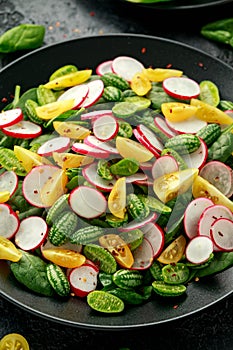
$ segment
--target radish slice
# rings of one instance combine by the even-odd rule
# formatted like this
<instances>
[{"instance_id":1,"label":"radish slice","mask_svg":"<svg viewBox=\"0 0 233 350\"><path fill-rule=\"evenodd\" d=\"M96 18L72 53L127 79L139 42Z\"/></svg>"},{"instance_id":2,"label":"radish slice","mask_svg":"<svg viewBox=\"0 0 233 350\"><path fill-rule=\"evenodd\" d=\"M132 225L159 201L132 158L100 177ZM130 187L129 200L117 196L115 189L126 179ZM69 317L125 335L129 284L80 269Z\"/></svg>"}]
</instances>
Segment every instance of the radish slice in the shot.
<instances>
[{"instance_id":1,"label":"radish slice","mask_svg":"<svg viewBox=\"0 0 233 350\"><path fill-rule=\"evenodd\" d=\"M72 147L72 149L73 151L81 154L91 156L89 157L104 158L108 158L109 156L109 152L99 149L97 149L85 143L74 143Z\"/></svg>"},{"instance_id":2,"label":"radish slice","mask_svg":"<svg viewBox=\"0 0 233 350\"><path fill-rule=\"evenodd\" d=\"M103 214L105 211L107 207L107 202L103 194L97 190L93 188L85 186L80 186L76 188L70 193L69 199L69 203L73 211L80 216L89 219L97 217Z\"/></svg>"},{"instance_id":3,"label":"radish slice","mask_svg":"<svg viewBox=\"0 0 233 350\"><path fill-rule=\"evenodd\" d=\"M21 249L26 251L33 250L37 248L43 243L46 238L48 234L48 228L47 224L43 218L36 216L32 216L26 218L21 221L19 228L15 236L15 244Z\"/></svg>"},{"instance_id":4,"label":"radish slice","mask_svg":"<svg viewBox=\"0 0 233 350\"><path fill-rule=\"evenodd\" d=\"M142 162L144 163L140 163L140 169L142 169L142 170L147 172L151 172L153 164L152 162Z\"/></svg>"},{"instance_id":5,"label":"radish slice","mask_svg":"<svg viewBox=\"0 0 233 350\"><path fill-rule=\"evenodd\" d=\"M181 77L168 77L170 78L166 78L163 82L163 88L166 93L171 96L180 99L189 99L198 97L200 93L200 88L199 84L195 81L189 78Z\"/></svg>"},{"instance_id":6,"label":"radish slice","mask_svg":"<svg viewBox=\"0 0 233 350\"><path fill-rule=\"evenodd\" d=\"M169 127L164 118L158 116L154 118L154 122L157 127L167 136L170 138L177 135L177 133Z\"/></svg>"},{"instance_id":7,"label":"radish slice","mask_svg":"<svg viewBox=\"0 0 233 350\"><path fill-rule=\"evenodd\" d=\"M134 270L143 270L148 269L151 265L153 261L154 252L151 244L148 239L144 237L144 238L140 246L133 251L134 262L131 268L129 269Z\"/></svg>"},{"instance_id":8,"label":"radish slice","mask_svg":"<svg viewBox=\"0 0 233 350\"><path fill-rule=\"evenodd\" d=\"M2 128L10 126L15 124L19 122L23 119L23 114L21 109L19 108L14 108L16 109L7 110L0 113L0 128Z\"/></svg>"},{"instance_id":9,"label":"radish slice","mask_svg":"<svg viewBox=\"0 0 233 350\"><path fill-rule=\"evenodd\" d=\"M157 224L153 223L149 223L147 224L140 229L144 232L144 236L150 243L152 247L153 251L153 258L155 258L159 256L163 249L165 241L165 236L163 230Z\"/></svg>"},{"instance_id":10,"label":"radish slice","mask_svg":"<svg viewBox=\"0 0 233 350\"><path fill-rule=\"evenodd\" d=\"M196 151L189 154L182 155L182 157L184 161L188 166L190 168L196 168L201 169L204 165L206 162L208 155L208 149L205 143L201 138L200 141L200 146Z\"/></svg>"},{"instance_id":11,"label":"radish slice","mask_svg":"<svg viewBox=\"0 0 233 350\"><path fill-rule=\"evenodd\" d=\"M181 134L186 133L195 134L201 129L207 125L207 122L196 118L194 116L184 121L178 122L172 122L166 119L166 122L169 128L173 130L176 133Z\"/></svg>"},{"instance_id":12,"label":"radish slice","mask_svg":"<svg viewBox=\"0 0 233 350\"><path fill-rule=\"evenodd\" d=\"M96 121L93 122L93 132L96 138L102 141L107 141L113 139L117 134L119 129L119 125L115 117L113 116L104 115L94 120Z\"/></svg>"},{"instance_id":13,"label":"radish slice","mask_svg":"<svg viewBox=\"0 0 233 350\"><path fill-rule=\"evenodd\" d=\"M89 91L89 89L88 84L80 84L82 85L77 85L66 90L63 94L58 97L57 101L72 100L73 98L74 102L74 106L73 109L77 109L83 102L87 96Z\"/></svg>"},{"instance_id":14,"label":"radish slice","mask_svg":"<svg viewBox=\"0 0 233 350\"><path fill-rule=\"evenodd\" d=\"M84 177L87 181L98 189L102 190L103 191L109 192L111 191L116 180L114 179L110 181L104 179L97 174L97 163L92 163L84 168L83 171L83 175Z\"/></svg>"},{"instance_id":15,"label":"radish slice","mask_svg":"<svg viewBox=\"0 0 233 350\"><path fill-rule=\"evenodd\" d=\"M119 228L119 231L123 232L127 232L132 230L140 228L151 222L155 221L157 218L157 213L153 212L154 213L150 213L145 219L140 222L136 222L134 221L124 226Z\"/></svg>"},{"instance_id":16,"label":"radish slice","mask_svg":"<svg viewBox=\"0 0 233 350\"><path fill-rule=\"evenodd\" d=\"M226 195L231 191L232 183L232 169L227 165L220 161L211 161L204 165L199 174L202 177L212 184L218 189L225 195Z\"/></svg>"},{"instance_id":17,"label":"radish slice","mask_svg":"<svg viewBox=\"0 0 233 350\"><path fill-rule=\"evenodd\" d=\"M2 130L6 135L17 138L33 138L38 136L42 133L42 129L41 126L29 121L27 121L23 120L13 125L8 127L2 128Z\"/></svg>"},{"instance_id":18,"label":"radish slice","mask_svg":"<svg viewBox=\"0 0 233 350\"><path fill-rule=\"evenodd\" d=\"M61 137L56 137L52 139L48 140L48 141L41 145L37 151L38 154L42 156L52 156L53 152L63 152L67 151L70 147L70 138L63 136L59 136Z\"/></svg>"},{"instance_id":19,"label":"radish slice","mask_svg":"<svg viewBox=\"0 0 233 350\"><path fill-rule=\"evenodd\" d=\"M233 251L233 221L225 218L219 218L212 224L210 232L211 237L214 243L220 250L227 251Z\"/></svg>"},{"instance_id":20,"label":"radish slice","mask_svg":"<svg viewBox=\"0 0 233 350\"><path fill-rule=\"evenodd\" d=\"M85 113L80 115L81 120L94 120L99 117L101 116L110 115L108 116L113 116L112 110L96 110L98 111L93 111Z\"/></svg>"},{"instance_id":21,"label":"radish slice","mask_svg":"<svg viewBox=\"0 0 233 350\"><path fill-rule=\"evenodd\" d=\"M98 65L96 69L96 74L101 76L107 73L112 73L112 60L108 60L108 61L103 62Z\"/></svg>"},{"instance_id":22,"label":"radish slice","mask_svg":"<svg viewBox=\"0 0 233 350\"><path fill-rule=\"evenodd\" d=\"M153 179L156 179L166 174L168 174L179 170L179 167L177 162L173 156L168 155L164 155L157 159L155 161L152 167L152 175Z\"/></svg>"},{"instance_id":23,"label":"radish slice","mask_svg":"<svg viewBox=\"0 0 233 350\"><path fill-rule=\"evenodd\" d=\"M231 175L231 187L229 191L226 195L228 198L232 198L231 197L233 194L233 169L231 172L232 177Z\"/></svg>"},{"instance_id":24,"label":"radish slice","mask_svg":"<svg viewBox=\"0 0 233 350\"><path fill-rule=\"evenodd\" d=\"M1 203L0 206L0 236L2 236L8 239L11 239L16 233L19 227L20 223L19 219L17 215L8 204L4 203Z\"/></svg>"},{"instance_id":25,"label":"radish slice","mask_svg":"<svg viewBox=\"0 0 233 350\"><path fill-rule=\"evenodd\" d=\"M187 245L185 252L186 259L190 262L194 264L200 264L205 262L208 260L210 256L213 252L213 243L212 241L209 237L205 236L197 236L192 239Z\"/></svg>"},{"instance_id":26,"label":"radish slice","mask_svg":"<svg viewBox=\"0 0 233 350\"><path fill-rule=\"evenodd\" d=\"M148 142L138 130L139 129L134 129L133 132L134 135L140 144L142 145L153 154L156 158L160 157L160 153L158 152L156 148L155 148L150 144Z\"/></svg>"},{"instance_id":27,"label":"radish slice","mask_svg":"<svg viewBox=\"0 0 233 350\"><path fill-rule=\"evenodd\" d=\"M138 184L137 183L142 181L146 181L148 180L148 176L146 174L142 173L135 173L137 174L130 175L126 177L126 183L134 183Z\"/></svg>"},{"instance_id":28,"label":"radish slice","mask_svg":"<svg viewBox=\"0 0 233 350\"><path fill-rule=\"evenodd\" d=\"M119 154L119 153L116 147L114 147L114 145L107 141L103 142L105 141L98 140L95 136L91 135L88 135L84 140L84 144L86 144L90 146L107 152L113 154Z\"/></svg>"},{"instance_id":29,"label":"radish slice","mask_svg":"<svg viewBox=\"0 0 233 350\"><path fill-rule=\"evenodd\" d=\"M104 89L104 84L102 80L98 79L99 80L94 80L86 84L88 87L88 93L86 97L83 102L79 105L79 108L86 108L91 106L102 96Z\"/></svg>"},{"instance_id":30,"label":"radish slice","mask_svg":"<svg viewBox=\"0 0 233 350\"><path fill-rule=\"evenodd\" d=\"M68 277L70 284L71 289L76 296L83 297L87 296L91 291L95 290L97 286L97 282L98 270L93 265L95 264L84 263L82 266L72 269L69 274Z\"/></svg>"},{"instance_id":31,"label":"radish slice","mask_svg":"<svg viewBox=\"0 0 233 350\"><path fill-rule=\"evenodd\" d=\"M0 192L4 191L8 191L10 194L11 197L15 192L18 186L18 178L17 174L13 171L6 171L0 175Z\"/></svg>"},{"instance_id":32,"label":"radish slice","mask_svg":"<svg viewBox=\"0 0 233 350\"><path fill-rule=\"evenodd\" d=\"M198 235L198 224L202 213L206 208L211 206L215 204L209 199L204 197L200 197L191 201L188 205L185 211L184 216L184 228L187 236L191 239Z\"/></svg>"},{"instance_id":33,"label":"radish slice","mask_svg":"<svg viewBox=\"0 0 233 350\"><path fill-rule=\"evenodd\" d=\"M134 58L126 56L119 56L112 60L112 71L116 74L117 74L123 78L128 81L131 81L133 77L135 74L140 72L144 69L144 65L141 62Z\"/></svg>"},{"instance_id":34,"label":"radish slice","mask_svg":"<svg viewBox=\"0 0 233 350\"><path fill-rule=\"evenodd\" d=\"M47 181L52 177L54 173L61 169L57 167L52 165L41 165L33 168L25 177L23 181L22 190L25 198L30 204L35 206L38 207L45 207L45 205L42 200L41 197L41 190Z\"/></svg>"},{"instance_id":35,"label":"radish slice","mask_svg":"<svg viewBox=\"0 0 233 350\"><path fill-rule=\"evenodd\" d=\"M154 133L154 132L144 125L143 124L139 124L137 127L138 132L144 137L146 141L151 147L156 149L157 153L159 153L160 154L164 147L162 143L159 141L157 137Z\"/></svg>"}]
</instances>

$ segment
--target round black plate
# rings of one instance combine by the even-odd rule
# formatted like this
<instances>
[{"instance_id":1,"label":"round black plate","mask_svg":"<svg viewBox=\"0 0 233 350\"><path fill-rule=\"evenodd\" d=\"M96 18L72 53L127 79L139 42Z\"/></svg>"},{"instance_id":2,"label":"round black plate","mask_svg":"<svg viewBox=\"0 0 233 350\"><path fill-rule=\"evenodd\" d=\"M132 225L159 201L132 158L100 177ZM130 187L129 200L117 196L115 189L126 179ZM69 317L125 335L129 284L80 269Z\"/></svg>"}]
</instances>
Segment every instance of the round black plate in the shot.
<instances>
[{"instance_id":1,"label":"round black plate","mask_svg":"<svg viewBox=\"0 0 233 350\"><path fill-rule=\"evenodd\" d=\"M160 67L166 67L171 64L173 68L182 70L189 76L198 81L209 79L214 81L220 89L222 99L232 100L233 80L228 78L233 75L233 69L227 65L205 53L184 44L165 39L141 35L127 34L108 35L85 37L79 39L63 42L40 49L28 54L5 67L0 73L0 101L14 92L15 85L20 84L23 91L47 81L50 74L57 68L66 64L75 64L81 69L94 68L100 63L120 55L132 56L143 62L145 66ZM114 316L99 314L90 309L85 301L77 298L71 298L65 301L36 295L20 286L10 273L9 267L6 262L0 261L0 294L12 302L29 311L46 318L62 323L80 327L88 328L116 330L142 327L163 323L187 316L204 309L230 295L233 290L233 279L232 268L210 278L204 279L188 286L187 295L174 299L163 299L158 297L144 305L127 308L124 313Z\"/></svg>"},{"instance_id":2,"label":"round black plate","mask_svg":"<svg viewBox=\"0 0 233 350\"><path fill-rule=\"evenodd\" d=\"M217 6L226 4L232 2L232 0L189 0L191 1L183 0L175 0L171 2L151 3L140 3L134 2L130 0L123 0L121 1L126 2L135 5L135 6L147 8L155 10L186 10L201 9L207 7Z\"/></svg>"}]
</instances>

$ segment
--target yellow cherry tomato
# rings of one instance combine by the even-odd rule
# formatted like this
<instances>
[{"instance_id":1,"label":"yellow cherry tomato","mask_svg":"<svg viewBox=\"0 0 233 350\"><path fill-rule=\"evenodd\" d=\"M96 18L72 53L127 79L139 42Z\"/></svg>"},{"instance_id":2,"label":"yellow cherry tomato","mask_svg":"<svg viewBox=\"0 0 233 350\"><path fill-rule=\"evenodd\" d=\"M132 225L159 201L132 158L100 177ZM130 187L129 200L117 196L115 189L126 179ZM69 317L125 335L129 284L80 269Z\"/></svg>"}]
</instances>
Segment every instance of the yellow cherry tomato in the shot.
<instances>
[{"instance_id":1,"label":"yellow cherry tomato","mask_svg":"<svg viewBox=\"0 0 233 350\"><path fill-rule=\"evenodd\" d=\"M7 191L0 191L0 203L4 203L8 201L10 198L10 192L6 190Z\"/></svg>"},{"instance_id":2,"label":"yellow cherry tomato","mask_svg":"<svg viewBox=\"0 0 233 350\"><path fill-rule=\"evenodd\" d=\"M29 172L33 167L45 164L51 164L51 162L47 159L34 152L31 151L23 147L15 145L14 148L14 153L26 171Z\"/></svg>"},{"instance_id":3,"label":"yellow cherry tomato","mask_svg":"<svg viewBox=\"0 0 233 350\"><path fill-rule=\"evenodd\" d=\"M6 335L0 340L0 350L29 350L29 344L25 337L20 334L16 333L10 333Z\"/></svg>"},{"instance_id":4,"label":"yellow cherry tomato","mask_svg":"<svg viewBox=\"0 0 233 350\"><path fill-rule=\"evenodd\" d=\"M191 117L195 116L196 110L197 112L197 107L189 105L189 104L178 102L168 102L166 103L162 103L161 105L161 109L163 114L168 121L173 122L180 122L188 119Z\"/></svg>"},{"instance_id":5,"label":"yellow cherry tomato","mask_svg":"<svg viewBox=\"0 0 233 350\"><path fill-rule=\"evenodd\" d=\"M22 256L22 254L10 240L2 236L0 236L0 259L7 260L11 261L16 262L20 260Z\"/></svg>"},{"instance_id":6,"label":"yellow cherry tomato","mask_svg":"<svg viewBox=\"0 0 233 350\"><path fill-rule=\"evenodd\" d=\"M118 136L117 135L116 142L116 147L120 154L123 158L133 158L139 162L141 163L146 162L152 159L154 155L145 147L138 142L124 137Z\"/></svg>"},{"instance_id":7,"label":"yellow cherry tomato","mask_svg":"<svg viewBox=\"0 0 233 350\"><path fill-rule=\"evenodd\" d=\"M95 158L91 157L77 154L67 153L53 152L53 158L56 164L60 166L61 168L65 170L70 168L74 168L86 165L91 163L95 160L93 159Z\"/></svg>"},{"instance_id":8,"label":"yellow cherry tomato","mask_svg":"<svg viewBox=\"0 0 233 350\"><path fill-rule=\"evenodd\" d=\"M198 175L195 179L193 184L192 191L194 198L203 197L204 197L208 198L212 200L214 204L218 204L223 205L227 207L233 212L233 202L229 199L213 185L211 184L205 179Z\"/></svg>"},{"instance_id":9,"label":"yellow cherry tomato","mask_svg":"<svg viewBox=\"0 0 233 350\"><path fill-rule=\"evenodd\" d=\"M69 268L73 268L78 267L84 264L86 260L85 256L73 250L68 249L56 248L52 248L50 249L44 249L42 252L43 256L48 260L62 267Z\"/></svg>"},{"instance_id":10,"label":"yellow cherry tomato","mask_svg":"<svg viewBox=\"0 0 233 350\"><path fill-rule=\"evenodd\" d=\"M184 253L186 246L186 240L184 236L183 235L179 235L172 243L170 243L157 259L160 262L164 264L166 264L177 263L182 257Z\"/></svg>"},{"instance_id":11,"label":"yellow cherry tomato","mask_svg":"<svg viewBox=\"0 0 233 350\"><path fill-rule=\"evenodd\" d=\"M49 120L56 117L65 112L72 109L74 106L74 99L69 99L71 100L65 100L52 102L41 106L36 107L36 113L38 117L44 120Z\"/></svg>"},{"instance_id":12,"label":"yellow cherry tomato","mask_svg":"<svg viewBox=\"0 0 233 350\"><path fill-rule=\"evenodd\" d=\"M107 234L99 238L99 242L101 246L107 249L113 256L119 265L124 268L131 268L134 262L134 258L131 251L129 247L126 243L119 235L115 234Z\"/></svg>"},{"instance_id":13,"label":"yellow cherry tomato","mask_svg":"<svg viewBox=\"0 0 233 350\"><path fill-rule=\"evenodd\" d=\"M119 218L123 219L125 214L126 208L126 178L124 177L120 177L115 183L109 195L108 200L108 207L111 213L115 216Z\"/></svg>"},{"instance_id":14,"label":"yellow cherry tomato","mask_svg":"<svg viewBox=\"0 0 233 350\"><path fill-rule=\"evenodd\" d=\"M131 89L139 96L143 96L147 94L151 89L152 86L150 80L145 76L141 73L136 73L133 77L131 81Z\"/></svg>"},{"instance_id":15,"label":"yellow cherry tomato","mask_svg":"<svg viewBox=\"0 0 233 350\"><path fill-rule=\"evenodd\" d=\"M91 133L90 130L80 125L70 122L62 122L56 121L52 123L55 130L59 135L68 137L72 139L81 140L82 140L87 137Z\"/></svg>"},{"instance_id":16,"label":"yellow cherry tomato","mask_svg":"<svg viewBox=\"0 0 233 350\"><path fill-rule=\"evenodd\" d=\"M82 71L78 71L68 74L64 75L50 81L44 85L45 88L52 89L63 89L69 87L70 87L83 83L89 79L92 73L92 70L80 70Z\"/></svg>"},{"instance_id":17,"label":"yellow cherry tomato","mask_svg":"<svg viewBox=\"0 0 233 350\"><path fill-rule=\"evenodd\" d=\"M174 69L158 68L153 69L151 68L147 68L142 71L142 74L146 76L151 82L161 82L167 78L172 77L179 77L183 75L183 72L179 70Z\"/></svg>"},{"instance_id":18,"label":"yellow cherry tomato","mask_svg":"<svg viewBox=\"0 0 233 350\"><path fill-rule=\"evenodd\" d=\"M44 185L41 190L41 199L44 205L48 207L53 205L56 200L67 191L66 186L68 182L68 177L63 169L58 169L57 171L53 173L53 174Z\"/></svg>"}]
</instances>

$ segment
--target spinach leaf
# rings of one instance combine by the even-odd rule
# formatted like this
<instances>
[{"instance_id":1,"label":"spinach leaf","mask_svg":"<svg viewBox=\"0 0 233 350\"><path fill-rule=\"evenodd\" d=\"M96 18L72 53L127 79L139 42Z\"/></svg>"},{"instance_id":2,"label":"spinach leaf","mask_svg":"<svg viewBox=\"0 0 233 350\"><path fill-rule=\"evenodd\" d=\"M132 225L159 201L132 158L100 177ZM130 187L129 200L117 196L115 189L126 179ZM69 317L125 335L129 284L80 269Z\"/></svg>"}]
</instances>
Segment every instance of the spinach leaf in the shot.
<instances>
[{"instance_id":1,"label":"spinach leaf","mask_svg":"<svg viewBox=\"0 0 233 350\"><path fill-rule=\"evenodd\" d=\"M207 24L201 28L201 34L208 39L223 43L229 45L233 48L233 18L230 18L226 19L220 20Z\"/></svg>"},{"instance_id":2,"label":"spinach leaf","mask_svg":"<svg viewBox=\"0 0 233 350\"><path fill-rule=\"evenodd\" d=\"M197 271L196 276L197 277L203 277L214 274L218 273L232 266L233 266L233 252L216 252L214 258L207 267L204 268Z\"/></svg>"}]
</instances>

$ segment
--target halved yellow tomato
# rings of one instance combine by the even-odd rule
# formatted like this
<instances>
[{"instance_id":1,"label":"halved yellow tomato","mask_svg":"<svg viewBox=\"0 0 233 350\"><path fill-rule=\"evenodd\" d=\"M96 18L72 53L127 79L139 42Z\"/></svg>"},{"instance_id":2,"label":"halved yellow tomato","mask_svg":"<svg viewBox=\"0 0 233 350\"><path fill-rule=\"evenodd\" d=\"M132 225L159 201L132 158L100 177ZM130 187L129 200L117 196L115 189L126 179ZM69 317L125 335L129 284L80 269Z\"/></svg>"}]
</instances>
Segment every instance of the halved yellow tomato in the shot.
<instances>
[{"instance_id":1,"label":"halved yellow tomato","mask_svg":"<svg viewBox=\"0 0 233 350\"><path fill-rule=\"evenodd\" d=\"M84 264L86 260L85 256L73 250L68 249L56 248L52 248L50 249L44 249L42 252L43 256L48 260L60 266L67 268L73 268L78 267Z\"/></svg>"},{"instance_id":2,"label":"halved yellow tomato","mask_svg":"<svg viewBox=\"0 0 233 350\"><path fill-rule=\"evenodd\" d=\"M85 70L82 70L78 71L68 74L64 75L50 81L44 85L45 88L52 89L63 89L69 87L70 87L83 83L89 79L92 73L92 70L87 70L89 69Z\"/></svg>"},{"instance_id":3,"label":"halved yellow tomato","mask_svg":"<svg viewBox=\"0 0 233 350\"><path fill-rule=\"evenodd\" d=\"M182 257L184 253L186 246L186 240L184 236L183 235L179 235L174 241L168 245L166 249L163 251L157 259L160 262L164 264L166 264L177 263Z\"/></svg>"},{"instance_id":4,"label":"halved yellow tomato","mask_svg":"<svg viewBox=\"0 0 233 350\"><path fill-rule=\"evenodd\" d=\"M153 69L151 68L147 68L142 71L142 74L146 76L151 82L161 82L167 78L172 77L178 77L182 76L183 72L179 70L174 69L158 68Z\"/></svg>"},{"instance_id":5,"label":"halved yellow tomato","mask_svg":"<svg viewBox=\"0 0 233 350\"><path fill-rule=\"evenodd\" d=\"M14 152L17 158L20 162L26 171L29 172L33 167L45 164L51 164L51 162L47 159L34 152L31 151L23 147L15 145L14 148Z\"/></svg>"},{"instance_id":6,"label":"halved yellow tomato","mask_svg":"<svg viewBox=\"0 0 233 350\"><path fill-rule=\"evenodd\" d=\"M131 81L131 89L139 96L143 96L145 95L151 90L152 86L150 81L146 76L141 73L136 73L133 77Z\"/></svg>"},{"instance_id":7,"label":"halved yellow tomato","mask_svg":"<svg viewBox=\"0 0 233 350\"><path fill-rule=\"evenodd\" d=\"M53 158L56 164L60 166L61 168L65 170L69 168L74 168L86 165L91 163L95 160L93 159L95 158L91 157L77 154L67 153L53 152Z\"/></svg>"},{"instance_id":8,"label":"halved yellow tomato","mask_svg":"<svg viewBox=\"0 0 233 350\"><path fill-rule=\"evenodd\" d=\"M0 341L0 350L29 350L29 344L25 337L20 334L16 333L8 333L10 334L6 334Z\"/></svg>"},{"instance_id":9,"label":"halved yellow tomato","mask_svg":"<svg viewBox=\"0 0 233 350\"><path fill-rule=\"evenodd\" d=\"M56 121L52 123L55 130L59 135L68 137L72 139L81 140L82 140L88 136L91 133L90 130L80 125L70 122L62 122Z\"/></svg>"},{"instance_id":10,"label":"halved yellow tomato","mask_svg":"<svg viewBox=\"0 0 233 350\"><path fill-rule=\"evenodd\" d=\"M74 99L69 99L71 100L65 100L52 102L41 106L36 107L36 113L38 117L44 120L49 120L56 117L65 112L72 109L74 106Z\"/></svg>"},{"instance_id":11,"label":"halved yellow tomato","mask_svg":"<svg viewBox=\"0 0 233 350\"><path fill-rule=\"evenodd\" d=\"M7 260L11 261L16 262L20 260L22 256L22 254L10 240L2 236L0 236L0 259Z\"/></svg>"},{"instance_id":12,"label":"halved yellow tomato","mask_svg":"<svg viewBox=\"0 0 233 350\"><path fill-rule=\"evenodd\" d=\"M168 121L174 122L178 122L186 120L190 118L191 117L195 116L196 110L197 112L197 107L189 105L189 104L178 102L169 102L165 103L161 103L161 109L163 114Z\"/></svg>"},{"instance_id":13,"label":"halved yellow tomato","mask_svg":"<svg viewBox=\"0 0 233 350\"><path fill-rule=\"evenodd\" d=\"M108 200L108 207L111 213L115 216L119 218L123 219L125 214L126 208L126 178L124 177L120 177L115 183L109 195Z\"/></svg>"},{"instance_id":14,"label":"halved yellow tomato","mask_svg":"<svg viewBox=\"0 0 233 350\"><path fill-rule=\"evenodd\" d=\"M68 182L68 178L65 172L66 171L62 169L58 169L57 171L53 173L53 174L44 185L41 190L41 199L44 205L49 207L53 205L56 200L67 191L66 186Z\"/></svg>"},{"instance_id":15,"label":"halved yellow tomato","mask_svg":"<svg viewBox=\"0 0 233 350\"><path fill-rule=\"evenodd\" d=\"M0 191L0 203L4 203L8 201L10 199L10 195L11 196L9 191Z\"/></svg>"},{"instance_id":16,"label":"halved yellow tomato","mask_svg":"<svg viewBox=\"0 0 233 350\"><path fill-rule=\"evenodd\" d=\"M101 246L107 249L113 256L117 262L121 267L128 268L132 267L132 266L134 262L134 258L131 251L129 247L126 243L119 235L115 234L107 234L99 238L99 242Z\"/></svg>"},{"instance_id":17,"label":"halved yellow tomato","mask_svg":"<svg viewBox=\"0 0 233 350\"><path fill-rule=\"evenodd\" d=\"M138 142L127 138L125 137L117 136L116 141L116 147L120 154L123 158L133 158L139 162L146 162L153 158L153 153L151 152L145 147Z\"/></svg>"}]
</instances>

